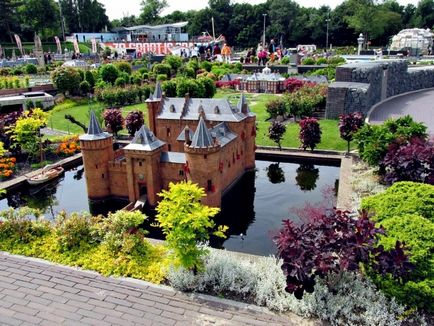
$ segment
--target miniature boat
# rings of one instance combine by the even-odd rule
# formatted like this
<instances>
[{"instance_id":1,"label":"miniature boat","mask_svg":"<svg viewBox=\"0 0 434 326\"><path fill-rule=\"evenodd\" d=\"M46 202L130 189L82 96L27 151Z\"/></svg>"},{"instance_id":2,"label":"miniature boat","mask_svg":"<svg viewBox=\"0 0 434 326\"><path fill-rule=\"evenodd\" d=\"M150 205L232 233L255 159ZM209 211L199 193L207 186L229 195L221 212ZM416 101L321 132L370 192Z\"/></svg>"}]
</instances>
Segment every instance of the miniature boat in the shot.
<instances>
[{"instance_id":1,"label":"miniature boat","mask_svg":"<svg viewBox=\"0 0 434 326\"><path fill-rule=\"evenodd\" d=\"M46 165L42 170L42 172L32 177L27 179L27 182L31 185L39 185L47 182L59 176L64 172L64 168L60 166Z\"/></svg>"}]
</instances>

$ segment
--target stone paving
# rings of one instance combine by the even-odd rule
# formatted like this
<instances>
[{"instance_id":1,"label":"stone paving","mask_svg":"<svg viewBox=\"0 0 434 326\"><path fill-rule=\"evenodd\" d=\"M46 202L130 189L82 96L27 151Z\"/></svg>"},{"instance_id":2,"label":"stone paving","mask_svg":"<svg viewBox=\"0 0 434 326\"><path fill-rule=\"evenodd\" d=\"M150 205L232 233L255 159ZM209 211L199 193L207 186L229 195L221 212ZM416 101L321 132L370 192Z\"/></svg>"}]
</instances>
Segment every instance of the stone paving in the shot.
<instances>
[{"instance_id":1,"label":"stone paving","mask_svg":"<svg viewBox=\"0 0 434 326\"><path fill-rule=\"evenodd\" d=\"M368 118L371 124L382 124L386 119L391 118L396 119L408 115L412 116L415 121L424 123L427 127L428 134L434 135L434 89L429 89L427 90L419 91L391 98L391 99L379 104L371 113Z\"/></svg>"},{"instance_id":2,"label":"stone paving","mask_svg":"<svg viewBox=\"0 0 434 326\"><path fill-rule=\"evenodd\" d=\"M146 282L131 279L104 277L96 273L57 265L37 259L15 256L0 252L0 325L123 325L255 325L308 325L312 323L295 316L279 316L259 307L203 295L185 294L167 287L154 285Z\"/></svg>"}]
</instances>

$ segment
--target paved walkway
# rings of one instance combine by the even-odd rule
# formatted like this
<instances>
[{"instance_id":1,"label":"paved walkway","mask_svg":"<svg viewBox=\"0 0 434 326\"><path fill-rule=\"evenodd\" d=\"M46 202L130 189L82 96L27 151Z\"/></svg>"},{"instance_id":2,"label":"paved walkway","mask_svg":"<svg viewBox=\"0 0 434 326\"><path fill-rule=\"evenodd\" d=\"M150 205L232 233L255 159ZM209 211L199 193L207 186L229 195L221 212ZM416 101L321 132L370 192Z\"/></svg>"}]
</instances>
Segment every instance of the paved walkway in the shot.
<instances>
[{"instance_id":1,"label":"paved walkway","mask_svg":"<svg viewBox=\"0 0 434 326\"><path fill-rule=\"evenodd\" d=\"M292 325L311 324L296 316L287 317L275 315L264 309L258 307L203 295L188 295L168 288L130 279L120 279L103 277L96 273L55 265L44 261L17 256L13 256L0 252L0 325L151 325Z\"/></svg>"},{"instance_id":2,"label":"paved walkway","mask_svg":"<svg viewBox=\"0 0 434 326\"><path fill-rule=\"evenodd\" d=\"M395 119L407 115L412 116L415 121L424 123L428 128L428 133L434 136L434 89L430 89L424 91L414 92L407 95L398 96L386 101L375 108L368 118L371 124L382 124L386 119L391 118Z\"/></svg>"}]
</instances>

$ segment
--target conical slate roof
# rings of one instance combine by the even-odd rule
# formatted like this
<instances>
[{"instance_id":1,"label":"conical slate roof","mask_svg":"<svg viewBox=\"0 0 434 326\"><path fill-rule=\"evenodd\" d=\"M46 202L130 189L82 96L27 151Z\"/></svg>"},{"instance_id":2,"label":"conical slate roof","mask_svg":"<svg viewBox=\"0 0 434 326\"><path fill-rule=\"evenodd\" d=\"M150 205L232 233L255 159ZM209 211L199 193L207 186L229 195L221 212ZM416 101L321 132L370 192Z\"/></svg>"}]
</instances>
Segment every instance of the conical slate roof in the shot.
<instances>
[{"instance_id":1,"label":"conical slate roof","mask_svg":"<svg viewBox=\"0 0 434 326\"><path fill-rule=\"evenodd\" d=\"M79 137L80 140L99 140L111 137L111 134L102 131L102 130L94 111L90 109L90 120L88 129L87 133Z\"/></svg>"},{"instance_id":2,"label":"conical slate roof","mask_svg":"<svg viewBox=\"0 0 434 326\"><path fill-rule=\"evenodd\" d=\"M141 125L143 126L136 132L134 137L130 144L125 147L125 149L137 150L152 151L161 147L166 143L155 137L152 131L148 129L145 125Z\"/></svg>"},{"instance_id":3,"label":"conical slate roof","mask_svg":"<svg viewBox=\"0 0 434 326\"><path fill-rule=\"evenodd\" d=\"M213 141L210 133L208 129L202 116L201 116L196 130L193 136L192 141L190 147L195 148L205 148L213 146Z\"/></svg>"},{"instance_id":4,"label":"conical slate roof","mask_svg":"<svg viewBox=\"0 0 434 326\"><path fill-rule=\"evenodd\" d=\"M156 99L161 99L162 97L162 90L161 86L160 81L157 81L157 83L154 91L153 98Z\"/></svg>"},{"instance_id":5,"label":"conical slate roof","mask_svg":"<svg viewBox=\"0 0 434 326\"><path fill-rule=\"evenodd\" d=\"M192 139L194 135L192 130L187 126L184 127L184 128L178 136L177 139L177 141L185 141L185 132L188 127L188 131L190 136L190 140Z\"/></svg>"},{"instance_id":6,"label":"conical slate roof","mask_svg":"<svg viewBox=\"0 0 434 326\"><path fill-rule=\"evenodd\" d=\"M242 112L243 110L243 106L248 104L247 103L246 99L243 92L242 94L241 92L241 96L240 99L237 104L237 108L239 112Z\"/></svg>"}]
</instances>

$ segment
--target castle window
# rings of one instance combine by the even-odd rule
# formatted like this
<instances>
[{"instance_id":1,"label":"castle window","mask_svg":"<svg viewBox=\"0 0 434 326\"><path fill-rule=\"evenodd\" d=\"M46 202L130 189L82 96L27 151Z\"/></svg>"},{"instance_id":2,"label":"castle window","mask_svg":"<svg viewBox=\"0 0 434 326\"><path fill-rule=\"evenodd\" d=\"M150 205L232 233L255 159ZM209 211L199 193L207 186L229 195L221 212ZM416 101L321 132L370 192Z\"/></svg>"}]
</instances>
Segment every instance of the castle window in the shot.
<instances>
[{"instance_id":1,"label":"castle window","mask_svg":"<svg viewBox=\"0 0 434 326\"><path fill-rule=\"evenodd\" d=\"M167 136L170 137L171 133L171 129L169 128L167 128Z\"/></svg>"},{"instance_id":2,"label":"castle window","mask_svg":"<svg viewBox=\"0 0 434 326\"><path fill-rule=\"evenodd\" d=\"M102 175L102 179L104 179L104 172Z\"/></svg>"},{"instance_id":3,"label":"castle window","mask_svg":"<svg viewBox=\"0 0 434 326\"><path fill-rule=\"evenodd\" d=\"M172 104L169 109L170 112L173 113L176 111L174 105Z\"/></svg>"},{"instance_id":4,"label":"castle window","mask_svg":"<svg viewBox=\"0 0 434 326\"><path fill-rule=\"evenodd\" d=\"M207 159L207 155L204 155L204 159Z\"/></svg>"},{"instance_id":5,"label":"castle window","mask_svg":"<svg viewBox=\"0 0 434 326\"><path fill-rule=\"evenodd\" d=\"M220 110L218 106L215 106L214 111L215 114L219 114L220 112Z\"/></svg>"},{"instance_id":6,"label":"castle window","mask_svg":"<svg viewBox=\"0 0 434 326\"><path fill-rule=\"evenodd\" d=\"M212 180L208 180L207 183L207 191L209 192L213 191L213 189Z\"/></svg>"},{"instance_id":7,"label":"castle window","mask_svg":"<svg viewBox=\"0 0 434 326\"><path fill-rule=\"evenodd\" d=\"M168 151L171 151L171 144L168 144Z\"/></svg>"},{"instance_id":8,"label":"castle window","mask_svg":"<svg viewBox=\"0 0 434 326\"><path fill-rule=\"evenodd\" d=\"M183 170L179 170L179 176L184 176L184 171Z\"/></svg>"},{"instance_id":9,"label":"castle window","mask_svg":"<svg viewBox=\"0 0 434 326\"><path fill-rule=\"evenodd\" d=\"M95 168L98 169L98 164L97 165L96 163Z\"/></svg>"},{"instance_id":10,"label":"castle window","mask_svg":"<svg viewBox=\"0 0 434 326\"><path fill-rule=\"evenodd\" d=\"M139 161L139 165L141 168L142 164L142 161Z\"/></svg>"}]
</instances>

